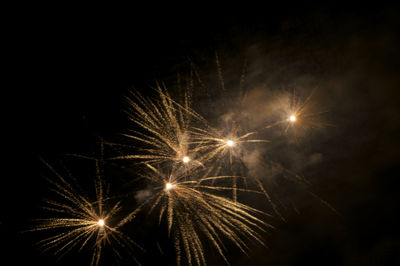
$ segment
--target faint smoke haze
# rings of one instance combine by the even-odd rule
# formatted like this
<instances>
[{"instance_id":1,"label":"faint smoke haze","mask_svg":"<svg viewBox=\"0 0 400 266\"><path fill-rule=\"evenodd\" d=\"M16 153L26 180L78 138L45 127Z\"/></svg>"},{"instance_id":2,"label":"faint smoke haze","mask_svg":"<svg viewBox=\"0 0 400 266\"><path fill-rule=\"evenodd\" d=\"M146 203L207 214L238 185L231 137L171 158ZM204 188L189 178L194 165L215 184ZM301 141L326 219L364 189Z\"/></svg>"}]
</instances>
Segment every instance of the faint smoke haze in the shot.
<instances>
[{"instance_id":1,"label":"faint smoke haze","mask_svg":"<svg viewBox=\"0 0 400 266\"><path fill-rule=\"evenodd\" d=\"M149 197L151 196L151 190L149 189L142 189L144 190L139 190L135 195L135 199L140 203L144 201Z\"/></svg>"}]
</instances>

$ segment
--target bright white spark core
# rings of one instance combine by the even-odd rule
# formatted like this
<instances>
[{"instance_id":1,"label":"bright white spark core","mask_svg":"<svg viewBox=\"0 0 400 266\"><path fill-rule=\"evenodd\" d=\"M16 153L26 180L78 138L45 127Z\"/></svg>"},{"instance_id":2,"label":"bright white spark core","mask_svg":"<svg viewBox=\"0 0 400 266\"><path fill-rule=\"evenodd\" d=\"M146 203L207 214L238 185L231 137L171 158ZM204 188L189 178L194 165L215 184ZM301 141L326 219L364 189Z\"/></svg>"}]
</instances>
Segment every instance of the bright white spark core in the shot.
<instances>
[{"instance_id":1,"label":"bright white spark core","mask_svg":"<svg viewBox=\"0 0 400 266\"><path fill-rule=\"evenodd\" d=\"M101 228L102 227L106 224L105 223L103 219L99 219L98 224Z\"/></svg>"},{"instance_id":2,"label":"bright white spark core","mask_svg":"<svg viewBox=\"0 0 400 266\"><path fill-rule=\"evenodd\" d=\"M228 146L232 147L234 144L235 143L231 140L229 140L226 142Z\"/></svg>"},{"instance_id":3,"label":"bright white spark core","mask_svg":"<svg viewBox=\"0 0 400 266\"><path fill-rule=\"evenodd\" d=\"M186 163L187 163L191 160L190 159L188 156L184 156L183 158L183 162Z\"/></svg>"},{"instance_id":4,"label":"bright white spark core","mask_svg":"<svg viewBox=\"0 0 400 266\"><path fill-rule=\"evenodd\" d=\"M297 121L296 120L296 116L292 115L291 115L289 119L291 122Z\"/></svg>"},{"instance_id":5,"label":"bright white spark core","mask_svg":"<svg viewBox=\"0 0 400 266\"><path fill-rule=\"evenodd\" d=\"M166 183L166 187L165 185L166 190L168 190L172 189L173 185L170 183Z\"/></svg>"}]
</instances>

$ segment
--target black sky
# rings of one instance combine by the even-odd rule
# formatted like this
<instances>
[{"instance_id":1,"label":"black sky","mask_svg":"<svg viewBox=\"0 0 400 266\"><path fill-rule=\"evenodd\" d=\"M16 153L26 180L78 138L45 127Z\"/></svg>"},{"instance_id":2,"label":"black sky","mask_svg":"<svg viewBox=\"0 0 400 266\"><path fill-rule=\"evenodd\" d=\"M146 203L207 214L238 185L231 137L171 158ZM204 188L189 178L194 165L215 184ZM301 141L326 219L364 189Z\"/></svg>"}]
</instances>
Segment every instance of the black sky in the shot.
<instances>
[{"instance_id":1,"label":"black sky","mask_svg":"<svg viewBox=\"0 0 400 266\"><path fill-rule=\"evenodd\" d=\"M399 196L398 190L400 165L398 152L400 145L398 138L400 126L399 99L399 9L394 6L325 6L282 6L238 8L234 13L224 9L205 12L203 8L189 8L184 12L166 9L143 9L138 7L121 12L92 9L81 11L77 8L55 8L50 13L46 7L13 9L4 26L3 38L4 76L2 99L5 166L1 181L1 198L0 228L2 245L1 258L8 257L14 261L9 265L87 265L83 255L75 253L58 262L49 254L42 254L33 245L34 236L18 233L30 227L30 219L36 218L42 198L47 192L41 176L45 171L39 157L55 161L67 152L90 153L96 149L97 136L110 137L121 133L125 128L123 96L133 87L146 94L156 81L172 81L178 71L184 71L190 59L198 66L204 76L216 75L215 53L219 54L226 77L227 84L237 78L235 68L246 57L248 61L248 79L253 91L262 93L268 87L305 86L309 84L317 85L322 90L318 100L330 110L326 118L336 126L306 136L302 143L285 154L294 165L305 160L306 156L319 153L323 159L316 165L302 165L298 170L311 178L315 192L337 209L339 216L317 200L298 196L300 213L288 212L287 222L274 222L278 229L266 235L268 250L256 247L250 257L232 253L232 265L395 265L400 263ZM157 257L147 263L174 262L173 258ZM254 119L263 118L263 113L256 113ZM143 232L150 229L143 223ZM263 104L261 98L253 104Z\"/></svg>"}]
</instances>

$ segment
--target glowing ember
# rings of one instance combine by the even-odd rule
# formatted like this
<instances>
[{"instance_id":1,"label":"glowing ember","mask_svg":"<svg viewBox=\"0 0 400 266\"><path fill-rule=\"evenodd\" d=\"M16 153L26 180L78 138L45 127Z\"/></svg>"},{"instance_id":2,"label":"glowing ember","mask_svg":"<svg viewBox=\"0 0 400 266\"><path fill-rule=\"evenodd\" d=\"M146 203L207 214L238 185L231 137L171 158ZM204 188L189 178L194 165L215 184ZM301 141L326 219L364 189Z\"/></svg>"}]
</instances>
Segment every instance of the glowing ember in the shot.
<instances>
[{"instance_id":1,"label":"glowing ember","mask_svg":"<svg viewBox=\"0 0 400 266\"><path fill-rule=\"evenodd\" d=\"M101 218L98 222L98 225L101 227L103 227L105 224L104 220L102 219Z\"/></svg>"},{"instance_id":2,"label":"glowing ember","mask_svg":"<svg viewBox=\"0 0 400 266\"><path fill-rule=\"evenodd\" d=\"M167 191L168 190L169 190L173 188L173 185L170 183L166 183L165 187Z\"/></svg>"},{"instance_id":3,"label":"glowing ember","mask_svg":"<svg viewBox=\"0 0 400 266\"><path fill-rule=\"evenodd\" d=\"M232 147L234 144L235 143L231 140L229 140L225 143L229 146Z\"/></svg>"}]
</instances>

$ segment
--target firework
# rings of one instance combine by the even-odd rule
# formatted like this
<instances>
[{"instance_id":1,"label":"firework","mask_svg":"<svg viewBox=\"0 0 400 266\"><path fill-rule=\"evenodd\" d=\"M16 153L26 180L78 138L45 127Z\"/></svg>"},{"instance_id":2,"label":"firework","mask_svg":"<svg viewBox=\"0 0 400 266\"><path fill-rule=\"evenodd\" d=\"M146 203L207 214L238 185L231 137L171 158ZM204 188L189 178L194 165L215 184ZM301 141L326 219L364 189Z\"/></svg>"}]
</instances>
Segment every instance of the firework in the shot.
<instances>
[{"instance_id":1,"label":"firework","mask_svg":"<svg viewBox=\"0 0 400 266\"><path fill-rule=\"evenodd\" d=\"M77 246L81 250L88 247L92 252L92 257L90 265L98 265L100 260L103 248L108 245L114 250L117 256L121 256L119 252L116 248L118 246L126 247L131 256L132 245L141 248L132 240L123 234L112 225L115 221L115 215L121 210L120 201L108 207L109 198L104 196L103 186L103 182L98 175L95 183L96 201L91 201L83 195L69 183L51 166L45 162L45 163L57 178L57 180L49 179L48 180L52 187L51 189L61 200L46 200L46 205L44 208L53 214L54 218L37 219L38 225L29 231L51 231L53 235L36 243L45 251L50 250L55 250L55 254L63 256Z\"/></svg>"},{"instance_id":2,"label":"firework","mask_svg":"<svg viewBox=\"0 0 400 266\"><path fill-rule=\"evenodd\" d=\"M209 173L229 173L240 176L243 180L242 185L247 188L251 187L264 195L271 208L271 210L276 216L285 221L280 206L285 207L278 197L274 197L277 183L269 180L276 176L289 180L293 185L302 187L309 194L327 205L324 201L309 190L310 183L302 176L287 169L277 162L272 161L269 156L262 160L254 159L254 154L258 154L257 149L262 142L269 142L269 140L253 138L261 132L268 136L262 129L247 131L243 128L247 125L240 110L247 110L249 102L246 104L248 94L244 87L246 76L246 60L245 62L240 80L238 93L231 102L227 101L230 97L226 94L220 96L219 102L225 103L224 111L229 110L222 117L226 126L221 130L214 129L210 126L194 129L192 135L195 143L199 145L197 150L203 153L202 159ZM280 94L278 99L276 99L266 118L273 117L272 122L266 128L281 126L285 134L291 132L296 140L312 128L321 128L330 124L323 121L321 115L326 112L319 107L313 97L317 89L313 89L306 97L300 97L296 91L290 94ZM223 94L225 87L221 64L217 55L216 62L219 82ZM274 174L269 175L264 171L262 175L252 173L254 168L273 169ZM233 193L232 197L235 202L237 198L236 188L241 186L233 176L232 181ZM239 125L236 121L243 121ZM203 88L203 82L199 80ZM248 125L251 129L254 125ZM253 149L257 152L252 153Z\"/></svg>"},{"instance_id":3,"label":"firework","mask_svg":"<svg viewBox=\"0 0 400 266\"><path fill-rule=\"evenodd\" d=\"M331 125L321 120L321 115L327 112L326 110L321 110L312 99L317 89L313 89L309 95L305 98L299 97L295 91L287 97L283 97L280 99L278 99L281 107L279 117L277 121L267 125L266 128L271 128L277 126L283 126L283 132L287 133L291 130L296 138L300 136L305 134L309 129L314 128L320 128Z\"/></svg>"},{"instance_id":4,"label":"firework","mask_svg":"<svg viewBox=\"0 0 400 266\"><path fill-rule=\"evenodd\" d=\"M223 172L228 172L235 175L231 178L232 183L232 197L234 201L237 201L237 197L238 179L236 175L242 176L243 183L247 188L247 178L245 178L246 174L241 159L246 148L245 145L251 143L256 144L269 141L252 138L257 132L241 132L241 129L237 126L230 126L228 130L217 130L210 127L206 130L198 128L195 128L192 133L193 137L193 143L197 143L197 151L202 154L201 159L204 165L206 165L206 171L207 175L212 173L215 175L219 175Z\"/></svg>"},{"instance_id":5,"label":"firework","mask_svg":"<svg viewBox=\"0 0 400 266\"><path fill-rule=\"evenodd\" d=\"M192 123L204 123L204 119L189 107L189 97L185 95L183 104L174 101L165 90L159 86L156 90L159 97L159 101L153 101L145 98L137 93L127 98L129 108L127 112L130 120L140 129L131 131L127 134L123 134L128 138L140 142L140 148L136 147L138 153L113 157L113 159L131 159L146 163L159 164L169 163L180 164L187 164L201 166L201 161L196 158L196 149L191 142L191 132L190 128Z\"/></svg>"},{"instance_id":6,"label":"firework","mask_svg":"<svg viewBox=\"0 0 400 266\"><path fill-rule=\"evenodd\" d=\"M133 131L126 136L138 141L142 144L150 147L138 150L144 154L120 156L112 159L138 159L145 163L152 172L143 176L153 187L150 198L143 203L122 221L118 226L122 226L135 217L137 213L147 205L151 206L148 214L157 208L159 212L159 222L165 215L168 225L168 233L173 232L178 264L183 250L189 263L205 264L204 249L200 240L200 236L206 236L226 261L222 236L229 239L244 252L248 252L245 240L251 239L263 243L260 236L253 227L264 230L260 225L267 225L253 214L262 212L240 203L235 200L230 200L224 197L215 195L215 191L222 191L233 190L235 195L240 191L251 191L236 187L236 176L200 177L196 174L200 171L198 166L202 166L217 157L221 158L226 152L228 147L233 149L246 142L259 142L249 138L254 132L237 136L238 129L236 126L229 134L229 138L223 138L218 135L214 136L211 128L202 117L190 108L188 100L182 105L173 100L168 94L159 87L157 91L160 100L156 102L144 98L138 95L134 96L137 101L127 100L131 108L129 112L130 119L145 132ZM233 186L215 186L215 180L235 179ZM157 165L172 172L167 177L152 165ZM192 127L194 123L203 127ZM231 149L231 158L233 153Z\"/></svg>"},{"instance_id":7,"label":"firework","mask_svg":"<svg viewBox=\"0 0 400 266\"><path fill-rule=\"evenodd\" d=\"M231 129L225 130L217 130L207 126L207 129L198 128L194 128L192 132L193 138L192 143L198 145L196 148L197 152L202 154L201 160L205 162L212 160L214 165L218 165L218 164L225 155L229 155L229 161L231 165L233 157L240 157L239 149L243 144L248 143L255 143L268 142L268 140L255 139L251 137L257 133L255 132L248 132L242 133L240 127L234 125L229 127Z\"/></svg>"},{"instance_id":8,"label":"firework","mask_svg":"<svg viewBox=\"0 0 400 266\"><path fill-rule=\"evenodd\" d=\"M191 108L189 89L193 88L192 79L181 100L172 98L164 87L157 86L155 90L156 98L147 98L136 92L126 98L128 106L127 112L132 129L123 135L134 142L128 145L107 142L111 146L129 147L133 152L123 149L121 153L110 158L132 160L139 163L139 172L131 178L145 180L146 189L132 191L139 202L130 209L128 215L121 215L121 202L112 203L112 199L104 196L102 180L99 169L99 161L103 162L103 140L101 148L101 160L81 155L73 155L81 158L92 159L96 162L95 197L93 201L79 192L49 165L48 166L58 180L49 179L53 191L60 197L60 201L48 200L45 208L53 213L53 218L39 220L40 224L30 231L46 231L59 232L39 242L44 250L56 249L55 254L64 254L77 247L81 250L88 247L93 253L90 265L98 265L104 248L109 246L119 256L118 246L142 248L120 231L123 226L134 221L139 213L155 214L159 224L166 223L168 235L173 239L178 266L185 258L188 264L206 265L206 259L204 242L209 242L225 262L229 264L226 254L228 241L247 255L250 250L250 244L256 243L264 246L262 235L268 228L274 228L265 221L265 217L271 215L238 201L242 193L251 193L260 195L266 198L274 213L285 221L280 209L282 202L278 203L271 185L275 176L306 186L310 184L303 177L266 158L259 160L258 155L263 156L256 146L269 141L257 137L261 130L250 122L246 123L239 112L243 109L246 96L244 91L245 69L240 77L239 97L223 97L215 108L209 108L213 116L207 116L211 122L213 117L221 118L225 122L223 126L212 124ZM295 136L309 128L325 125L318 119L321 112L317 112L311 103L312 92L304 101L294 93L288 97L281 97L280 112L268 114L272 121L266 128L281 126L286 133L293 129ZM216 56L218 76L222 93L226 93L221 64ZM203 88L203 84L195 68L194 73ZM262 119L262 127L268 122ZM271 175L265 173L270 167ZM314 197L318 198L313 192L308 193ZM158 242L157 248L163 253Z\"/></svg>"},{"instance_id":9,"label":"firework","mask_svg":"<svg viewBox=\"0 0 400 266\"><path fill-rule=\"evenodd\" d=\"M241 250L247 254L249 247L245 242L249 240L257 242L264 245L261 235L258 231L265 231L265 226L272 227L257 216L267 214L244 204L237 202L215 193L219 191L232 190L231 186L216 185L210 182L232 178L228 176L204 177L195 177L195 172L188 173L178 168L168 175L164 174L151 165L147 165L149 172L140 176L147 180L151 188L151 195L117 226L121 226L135 218L139 211L144 211L149 214L157 210L159 222L166 219L168 228L168 234L173 236L177 257L177 263L180 264L181 258L184 253L189 264L206 265L203 242L201 240L204 236L216 249L221 257L228 263L225 253L224 239L230 240ZM254 192L246 189L240 189L249 192Z\"/></svg>"}]
</instances>

